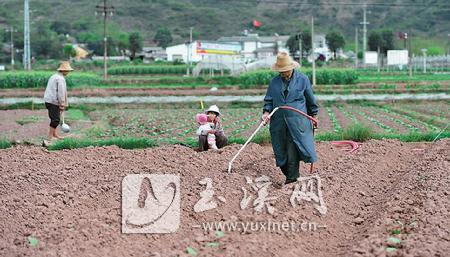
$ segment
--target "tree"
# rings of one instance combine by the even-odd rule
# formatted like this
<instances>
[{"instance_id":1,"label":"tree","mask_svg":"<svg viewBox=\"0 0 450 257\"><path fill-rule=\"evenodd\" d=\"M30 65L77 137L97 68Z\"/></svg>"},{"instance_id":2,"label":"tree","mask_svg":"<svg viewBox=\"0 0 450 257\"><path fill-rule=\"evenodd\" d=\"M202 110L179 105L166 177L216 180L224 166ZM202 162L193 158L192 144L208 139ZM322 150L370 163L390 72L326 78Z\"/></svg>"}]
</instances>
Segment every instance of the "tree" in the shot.
<instances>
[{"instance_id":1,"label":"tree","mask_svg":"<svg viewBox=\"0 0 450 257\"><path fill-rule=\"evenodd\" d=\"M334 54L334 59L336 59L336 53L338 49L342 49L345 45L345 40L342 34L343 33L341 33L337 31L330 31L326 36L326 42L328 46L328 47Z\"/></svg>"},{"instance_id":2,"label":"tree","mask_svg":"<svg viewBox=\"0 0 450 257\"><path fill-rule=\"evenodd\" d=\"M50 29L54 31L59 34L68 34L71 30L71 24L67 22L63 21L55 21L50 25Z\"/></svg>"},{"instance_id":3,"label":"tree","mask_svg":"<svg viewBox=\"0 0 450 257\"><path fill-rule=\"evenodd\" d=\"M59 37L56 32L50 30L50 26L46 23L38 23L36 30L32 32L31 37L33 40L31 46L32 56L37 58L54 59L58 59L62 57L63 53L62 49L63 47L63 42L65 39L65 37L61 35Z\"/></svg>"},{"instance_id":4,"label":"tree","mask_svg":"<svg viewBox=\"0 0 450 257\"><path fill-rule=\"evenodd\" d=\"M72 44L66 44L63 49L64 55L66 57L69 59L76 56L76 51Z\"/></svg>"},{"instance_id":5,"label":"tree","mask_svg":"<svg viewBox=\"0 0 450 257\"><path fill-rule=\"evenodd\" d=\"M140 32L134 32L130 34L128 39L131 53L131 59L132 61L135 57L136 52L140 51L142 48L142 38L139 33Z\"/></svg>"},{"instance_id":6,"label":"tree","mask_svg":"<svg viewBox=\"0 0 450 257\"><path fill-rule=\"evenodd\" d=\"M157 41L158 46L165 48L173 41L171 33L169 29L165 27L159 29L158 30L155 35L154 40L156 43Z\"/></svg>"},{"instance_id":7,"label":"tree","mask_svg":"<svg viewBox=\"0 0 450 257\"><path fill-rule=\"evenodd\" d=\"M290 50L292 56L295 52L299 51L299 41L301 38L302 42L302 51L305 52L309 52L311 49L311 35L310 31L306 29L306 30L301 31L294 35L291 35L286 43L286 45L289 49Z\"/></svg>"},{"instance_id":8,"label":"tree","mask_svg":"<svg viewBox=\"0 0 450 257\"><path fill-rule=\"evenodd\" d=\"M386 29L382 29L384 30L377 30L370 33L368 38L368 42L369 50L373 51L377 51L379 46L381 53L386 54L388 49L389 50L394 49L394 34L392 30Z\"/></svg>"}]
</instances>

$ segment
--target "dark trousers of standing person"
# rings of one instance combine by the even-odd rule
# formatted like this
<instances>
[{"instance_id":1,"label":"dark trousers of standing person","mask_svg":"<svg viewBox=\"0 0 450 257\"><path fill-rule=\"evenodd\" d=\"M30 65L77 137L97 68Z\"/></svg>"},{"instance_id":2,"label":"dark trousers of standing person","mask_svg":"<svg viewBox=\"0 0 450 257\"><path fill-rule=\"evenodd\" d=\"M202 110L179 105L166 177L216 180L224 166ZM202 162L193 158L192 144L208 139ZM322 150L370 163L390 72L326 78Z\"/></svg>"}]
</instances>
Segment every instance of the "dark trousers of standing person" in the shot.
<instances>
[{"instance_id":1,"label":"dark trousers of standing person","mask_svg":"<svg viewBox=\"0 0 450 257\"><path fill-rule=\"evenodd\" d=\"M208 144L207 135L200 135L199 138L199 151L207 151L209 147ZM216 144L219 149L227 145L227 137L222 135L215 134L216 138Z\"/></svg>"},{"instance_id":2,"label":"dark trousers of standing person","mask_svg":"<svg viewBox=\"0 0 450 257\"><path fill-rule=\"evenodd\" d=\"M300 175L299 170L300 155L296 145L288 129L286 127L286 138L285 151L287 159L286 164L280 167L283 173L286 177L286 184L289 183L295 182Z\"/></svg>"}]
</instances>

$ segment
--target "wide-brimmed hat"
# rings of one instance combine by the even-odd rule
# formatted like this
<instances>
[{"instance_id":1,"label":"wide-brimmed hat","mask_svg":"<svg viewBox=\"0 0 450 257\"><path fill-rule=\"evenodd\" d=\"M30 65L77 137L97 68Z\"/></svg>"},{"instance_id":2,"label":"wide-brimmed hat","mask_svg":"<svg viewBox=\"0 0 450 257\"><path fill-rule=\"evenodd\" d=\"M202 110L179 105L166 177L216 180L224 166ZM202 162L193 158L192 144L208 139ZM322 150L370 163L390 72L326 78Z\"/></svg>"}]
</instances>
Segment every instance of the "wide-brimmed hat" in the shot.
<instances>
[{"instance_id":1,"label":"wide-brimmed hat","mask_svg":"<svg viewBox=\"0 0 450 257\"><path fill-rule=\"evenodd\" d=\"M58 71L71 71L75 70L73 69L68 61L65 61L61 62L57 70Z\"/></svg>"},{"instance_id":2,"label":"wide-brimmed hat","mask_svg":"<svg viewBox=\"0 0 450 257\"><path fill-rule=\"evenodd\" d=\"M209 112L214 112L218 114L219 117L221 114L218 106L217 105L213 105L209 107L205 112L207 114Z\"/></svg>"},{"instance_id":3,"label":"wide-brimmed hat","mask_svg":"<svg viewBox=\"0 0 450 257\"><path fill-rule=\"evenodd\" d=\"M280 72L284 72L295 69L299 67L300 67L299 63L292 60L288 53L284 52L280 52L277 56L277 58L276 63L272 65L272 70L275 71Z\"/></svg>"}]
</instances>

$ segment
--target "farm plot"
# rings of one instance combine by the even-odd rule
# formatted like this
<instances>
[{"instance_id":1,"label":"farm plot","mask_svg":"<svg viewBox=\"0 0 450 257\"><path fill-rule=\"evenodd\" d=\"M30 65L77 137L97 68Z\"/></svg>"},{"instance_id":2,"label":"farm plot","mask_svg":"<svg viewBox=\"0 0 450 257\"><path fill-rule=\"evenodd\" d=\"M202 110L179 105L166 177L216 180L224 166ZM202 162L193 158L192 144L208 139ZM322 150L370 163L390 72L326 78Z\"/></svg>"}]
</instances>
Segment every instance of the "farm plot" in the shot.
<instances>
[{"instance_id":1,"label":"farm plot","mask_svg":"<svg viewBox=\"0 0 450 257\"><path fill-rule=\"evenodd\" d=\"M72 128L70 138L87 140L131 139L135 138L152 140L160 144L167 144L186 143L194 147L197 140L196 131L198 126L195 121L195 113L201 113L201 109L187 108L160 109L142 106L129 108L98 108L94 107L93 111L84 111L77 109L70 109L67 114L66 120ZM336 102L328 102L320 103L319 122L319 128L316 132L317 140L332 140L340 137L341 132L356 123L372 129L373 138L399 138L405 135L417 134L422 135L437 135L449 122L449 112L448 103L444 101L437 102L393 103L371 102L352 103ZM1 111L3 119L0 123L1 139L18 142L39 143L46 135L48 127L48 118L45 110L11 110L9 111ZM222 109L222 120L225 131L231 142L241 143L250 136L259 124L261 113L261 108L227 108L225 105ZM269 126L265 126L258 135L259 142L269 142ZM441 137L448 137L448 130Z\"/></svg>"},{"instance_id":2,"label":"farm plot","mask_svg":"<svg viewBox=\"0 0 450 257\"><path fill-rule=\"evenodd\" d=\"M391 104L383 103L322 103L318 117L320 124L317 132L318 136L325 133L339 133L352 124L359 123L371 128L376 135L401 135L413 133L438 133L448 122L447 106L445 102L432 103L439 107L431 109L427 107L431 103L423 102L414 104L414 109L410 103ZM162 142L173 142L189 140L195 140L197 125L194 119L196 113L202 112L198 109L108 109L106 110L99 110L89 113L91 119L102 125L102 131L96 134L101 138L122 137L146 137ZM244 139L249 137L259 124L261 108L223 108L222 120L226 134L231 138L239 138ZM268 126L263 129L267 132Z\"/></svg>"}]
</instances>

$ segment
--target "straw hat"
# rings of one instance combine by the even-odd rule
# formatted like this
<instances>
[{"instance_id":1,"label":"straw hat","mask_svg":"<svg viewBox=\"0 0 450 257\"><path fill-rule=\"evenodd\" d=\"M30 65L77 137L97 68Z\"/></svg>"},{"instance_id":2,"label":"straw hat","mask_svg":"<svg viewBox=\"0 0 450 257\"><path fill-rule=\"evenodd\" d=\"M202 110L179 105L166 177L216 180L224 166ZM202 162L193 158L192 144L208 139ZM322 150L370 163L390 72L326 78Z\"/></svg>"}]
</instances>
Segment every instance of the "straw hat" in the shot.
<instances>
[{"instance_id":1,"label":"straw hat","mask_svg":"<svg viewBox=\"0 0 450 257\"><path fill-rule=\"evenodd\" d=\"M280 52L277 56L277 58L276 63L272 65L272 70L275 71L280 72L284 72L295 69L299 67L300 67L299 63L292 60L288 53L284 52Z\"/></svg>"},{"instance_id":2,"label":"straw hat","mask_svg":"<svg viewBox=\"0 0 450 257\"><path fill-rule=\"evenodd\" d=\"M69 62L68 61L64 61L62 62L61 62L57 70L58 71L73 71L73 68L71 67Z\"/></svg>"},{"instance_id":3,"label":"straw hat","mask_svg":"<svg viewBox=\"0 0 450 257\"><path fill-rule=\"evenodd\" d=\"M217 105L213 105L209 107L205 112L207 114L209 112L214 112L218 114L219 117L221 114L219 109Z\"/></svg>"}]
</instances>

